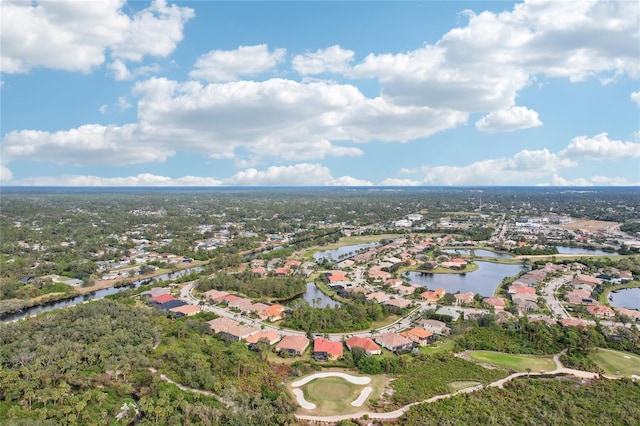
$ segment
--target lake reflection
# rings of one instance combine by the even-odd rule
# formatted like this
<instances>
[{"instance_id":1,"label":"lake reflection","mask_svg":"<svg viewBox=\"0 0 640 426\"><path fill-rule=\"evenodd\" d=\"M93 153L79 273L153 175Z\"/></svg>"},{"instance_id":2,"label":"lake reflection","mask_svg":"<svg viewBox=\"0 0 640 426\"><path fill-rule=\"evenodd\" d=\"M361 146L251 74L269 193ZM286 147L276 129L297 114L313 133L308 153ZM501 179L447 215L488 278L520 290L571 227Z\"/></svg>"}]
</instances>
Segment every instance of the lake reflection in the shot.
<instances>
[{"instance_id":1,"label":"lake reflection","mask_svg":"<svg viewBox=\"0 0 640 426\"><path fill-rule=\"evenodd\" d=\"M510 277L528 269L521 265L507 265L488 262L477 261L479 268L478 270L464 274L422 274L418 272L409 272L409 277L412 283L426 287L431 290L438 288L444 288L447 293L468 292L478 293L486 297L493 296L495 290L505 277Z\"/></svg>"}]
</instances>

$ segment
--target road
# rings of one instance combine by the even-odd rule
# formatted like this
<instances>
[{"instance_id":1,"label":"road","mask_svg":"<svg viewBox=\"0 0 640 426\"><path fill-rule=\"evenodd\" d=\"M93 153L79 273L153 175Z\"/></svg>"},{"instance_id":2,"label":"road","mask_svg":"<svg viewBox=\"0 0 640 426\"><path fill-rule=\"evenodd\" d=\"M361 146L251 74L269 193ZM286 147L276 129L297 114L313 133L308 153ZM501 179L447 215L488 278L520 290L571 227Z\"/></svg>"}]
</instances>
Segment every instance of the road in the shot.
<instances>
[{"instance_id":1,"label":"road","mask_svg":"<svg viewBox=\"0 0 640 426\"><path fill-rule=\"evenodd\" d=\"M568 318L569 314L561 303L557 300L556 295L557 290L563 285L567 283L572 280L572 275L565 275L548 283L543 289L543 295L545 299L547 306L551 309L553 313L556 317L561 319Z\"/></svg>"}]
</instances>

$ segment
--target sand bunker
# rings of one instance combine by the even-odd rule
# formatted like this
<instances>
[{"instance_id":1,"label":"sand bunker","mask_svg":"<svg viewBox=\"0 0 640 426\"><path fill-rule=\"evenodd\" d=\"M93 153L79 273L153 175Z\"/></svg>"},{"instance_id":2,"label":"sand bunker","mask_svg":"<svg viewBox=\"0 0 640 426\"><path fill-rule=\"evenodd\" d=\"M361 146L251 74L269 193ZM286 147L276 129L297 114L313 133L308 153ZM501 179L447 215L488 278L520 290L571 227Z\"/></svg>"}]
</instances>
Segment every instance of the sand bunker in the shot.
<instances>
[{"instance_id":1,"label":"sand bunker","mask_svg":"<svg viewBox=\"0 0 640 426\"><path fill-rule=\"evenodd\" d=\"M323 373L317 373L292 383L291 386L294 387L299 387L304 385L315 379L319 378L334 377L339 377L357 385L363 385L367 384L371 382L371 378L369 377L353 376L345 373L335 372L327 372Z\"/></svg>"},{"instance_id":2,"label":"sand bunker","mask_svg":"<svg viewBox=\"0 0 640 426\"><path fill-rule=\"evenodd\" d=\"M361 392L358 398L351 403L352 406L358 407L362 406L372 391L372 387L368 386L361 391Z\"/></svg>"},{"instance_id":3,"label":"sand bunker","mask_svg":"<svg viewBox=\"0 0 640 426\"><path fill-rule=\"evenodd\" d=\"M298 387L303 386L315 379L330 377L338 377L348 381L353 384L360 385L365 385L371 382L371 377L353 376L345 373L335 372L326 372L324 373L317 373L299 380L291 384L292 387ZM300 389L294 389L292 392L296 397L298 404L305 409L311 410L316 408L316 404L310 402L305 399L303 391ZM358 398L351 403L353 406L357 407L362 406L372 391L372 387L368 386L362 390Z\"/></svg>"},{"instance_id":4,"label":"sand bunker","mask_svg":"<svg viewBox=\"0 0 640 426\"><path fill-rule=\"evenodd\" d=\"M307 401L304 396L303 391L299 389L294 389L293 392L297 399L298 403L302 408L311 410L316 408L316 404Z\"/></svg>"}]
</instances>

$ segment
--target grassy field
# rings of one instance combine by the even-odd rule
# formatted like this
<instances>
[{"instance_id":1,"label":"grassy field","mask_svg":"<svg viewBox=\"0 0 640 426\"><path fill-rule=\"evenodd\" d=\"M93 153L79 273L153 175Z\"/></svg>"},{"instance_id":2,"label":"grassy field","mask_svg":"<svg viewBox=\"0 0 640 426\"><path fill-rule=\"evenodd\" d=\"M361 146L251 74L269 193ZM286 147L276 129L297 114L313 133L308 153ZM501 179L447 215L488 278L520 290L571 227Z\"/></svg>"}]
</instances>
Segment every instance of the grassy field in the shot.
<instances>
[{"instance_id":1,"label":"grassy field","mask_svg":"<svg viewBox=\"0 0 640 426\"><path fill-rule=\"evenodd\" d=\"M372 380L368 385L356 385L338 377L334 377L318 378L301 387L307 401L314 403L317 407L313 410L299 409L300 413L319 415L331 415L355 413L366 409L367 405L366 401L361 407L355 407L351 405L351 402L357 399L363 389L367 386L371 386L373 390L368 399L371 400L377 400L383 392L386 381L386 376L380 375L376 376L370 376ZM347 374L353 374L351 371Z\"/></svg>"},{"instance_id":2,"label":"grassy field","mask_svg":"<svg viewBox=\"0 0 640 426\"><path fill-rule=\"evenodd\" d=\"M608 374L616 376L619 371L619 375L628 377L632 375L640 376L640 356L630 353L599 348L596 352L590 352L589 357Z\"/></svg>"},{"instance_id":3,"label":"grassy field","mask_svg":"<svg viewBox=\"0 0 640 426\"><path fill-rule=\"evenodd\" d=\"M456 338L448 338L445 340L439 341L435 343L426 346L420 347L420 352L425 354L432 355L438 353L449 351L453 351L455 343Z\"/></svg>"},{"instance_id":4,"label":"grassy field","mask_svg":"<svg viewBox=\"0 0 640 426\"><path fill-rule=\"evenodd\" d=\"M526 372L528 368L533 372L538 372L542 370L547 371L555 370L556 366L552 358L524 355L516 355L496 352L484 351L468 351L468 355L474 360L483 363L519 372Z\"/></svg>"}]
</instances>

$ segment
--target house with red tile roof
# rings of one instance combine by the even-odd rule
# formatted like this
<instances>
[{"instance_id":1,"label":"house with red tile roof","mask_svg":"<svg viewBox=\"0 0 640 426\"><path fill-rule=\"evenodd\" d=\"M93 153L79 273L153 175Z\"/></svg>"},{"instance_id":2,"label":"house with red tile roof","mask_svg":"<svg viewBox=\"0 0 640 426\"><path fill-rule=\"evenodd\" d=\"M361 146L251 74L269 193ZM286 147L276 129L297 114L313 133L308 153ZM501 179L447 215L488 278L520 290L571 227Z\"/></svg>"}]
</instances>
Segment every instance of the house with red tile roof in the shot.
<instances>
[{"instance_id":1,"label":"house with red tile roof","mask_svg":"<svg viewBox=\"0 0 640 426\"><path fill-rule=\"evenodd\" d=\"M411 305L411 301L404 299L392 299L383 303L383 306L387 307L391 312L399 312L408 307Z\"/></svg>"},{"instance_id":2,"label":"house with red tile roof","mask_svg":"<svg viewBox=\"0 0 640 426\"><path fill-rule=\"evenodd\" d=\"M241 311L244 311L248 309L253 303L252 301L246 298L239 297L239 298L229 301L227 306L230 308L237 309Z\"/></svg>"},{"instance_id":3,"label":"house with red tile roof","mask_svg":"<svg viewBox=\"0 0 640 426\"><path fill-rule=\"evenodd\" d=\"M615 310L619 315L628 317L632 319L634 321L640 321L640 311L632 309L624 308L615 308Z\"/></svg>"},{"instance_id":4,"label":"house with red tile roof","mask_svg":"<svg viewBox=\"0 0 640 426\"><path fill-rule=\"evenodd\" d=\"M504 298L500 297L488 297L483 299L483 302L490 307L492 307L496 313L504 311L504 310L506 306L506 302Z\"/></svg>"},{"instance_id":5,"label":"house with red tile roof","mask_svg":"<svg viewBox=\"0 0 640 426\"><path fill-rule=\"evenodd\" d=\"M224 340L233 342L242 340L260 331L259 329L239 324L228 327L226 330L224 330L219 333Z\"/></svg>"},{"instance_id":6,"label":"house with red tile roof","mask_svg":"<svg viewBox=\"0 0 640 426\"><path fill-rule=\"evenodd\" d=\"M267 275L267 269L261 266L259 266L252 269L252 273L257 277L263 277Z\"/></svg>"},{"instance_id":7,"label":"house with red tile roof","mask_svg":"<svg viewBox=\"0 0 640 426\"><path fill-rule=\"evenodd\" d=\"M263 320L267 320L273 322L284 318L286 309L287 309L284 305L275 304L270 306L266 309L258 314Z\"/></svg>"},{"instance_id":8,"label":"house with red tile roof","mask_svg":"<svg viewBox=\"0 0 640 426\"><path fill-rule=\"evenodd\" d=\"M456 300L456 305L467 304L473 304L474 302L474 293L472 292L465 292L463 293L458 293L454 294L454 296Z\"/></svg>"},{"instance_id":9,"label":"house with red tile roof","mask_svg":"<svg viewBox=\"0 0 640 426\"><path fill-rule=\"evenodd\" d=\"M379 303L383 303L389 300L389 295L383 292L374 292L376 293L371 293L367 295L366 294L366 299L369 300L374 300Z\"/></svg>"},{"instance_id":10,"label":"house with red tile roof","mask_svg":"<svg viewBox=\"0 0 640 426\"><path fill-rule=\"evenodd\" d=\"M203 293L203 297L210 302L215 303L220 303L221 300L225 297L229 295L229 293L224 291L221 291L213 289Z\"/></svg>"},{"instance_id":11,"label":"house with red tile roof","mask_svg":"<svg viewBox=\"0 0 640 426\"><path fill-rule=\"evenodd\" d=\"M513 285L508 287L508 289L507 293L510 294L534 294L536 293L536 289L532 287L527 287L513 286Z\"/></svg>"},{"instance_id":12,"label":"house with red tile roof","mask_svg":"<svg viewBox=\"0 0 640 426\"><path fill-rule=\"evenodd\" d=\"M280 341L281 337L276 331L270 330L261 330L256 333L249 336L245 339L246 343L250 345L255 345L260 341L264 341L270 345L272 345Z\"/></svg>"},{"instance_id":13,"label":"house with red tile roof","mask_svg":"<svg viewBox=\"0 0 640 426\"><path fill-rule=\"evenodd\" d=\"M561 325L564 327L588 327L588 322L584 320L580 319L572 318L565 318L561 320Z\"/></svg>"},{"instance_id":14,"label":"house with red tile roof","mask_svg":"<svg viewBox=\"0 0 640 426\"><path fill-rule=\"evenodd\" d=\"M338 342L332 341L322 337L317 337L314 339L313 350L313 357L318 361L324 361L335 360L343 356L343 346L342 342Z\"/></svg>"},{"instance_id":15,"label":"house with red tile roof","mask_svg":"<svg viewBox=\"0 0 640 426\"><path fill-rule=\"evenodd\" d=\"M226 317L220 317L207 322L209 326L214 333L220 333L220 332L228 329L228 328L239 324L238 322Z\"/></svg>"},{"instance_id":16,"label":"house with red tile roof","mask_svg":"<svg viewBox=\"0 0 640 426\"><path fill-rule=\"evenodd\" d=\"M399 334L391 332L387 332L376 336L374 340L381 346L393 352L406 352L410 351L413 347L413 342L407 338Z\"/></svg>"},{"instance_id":17,"label":"house with red tile roof","mask_svg":"<svg viewBox=\"0 0 640 426\"><path fill-rule=\"evenodd\" d=\"M434 290L428 290L422 293L421 294L421 298L423 301L432 302L436 302L442 298L446 293L445 289L441 288L437 288Z\"/></svg>"},{"instance_id":18,"label":"house with red tile roof","mask_svg":"<svg viewBox=\"0 0 640 426\"><path fill-rule=\"evenodd\" d=\"M149 299L149 303L158 304L160 304L165 303L176 299L170 294L160 294L160 295L152 297Z\"/></svg>"},{"instance_id":19,"label":"house with red tile roof","mask_svg":"<svg viewBox=\"0 0 640 426\"><path fill-rule=\"evenodd\" d=\"M365 337L353 336L346 340L346 344L348 349L352 351L354 347L362 348L367 356L376 355L381 354L381 350L380 346L375 343L371 338Z\"/></svg>"},{"instance_id":20,"label":"house with red tile roof","mask_svg":"<svg viewBox=\"0 0 640 426\"><path fill-rule=\"evenodd\" d=\"M597 317L604 318L610 318L615 316L615 312L610 307L603 305L589 305L591 306L587 306L587 311L591 314Z\"/></svg>"},{"instance_id":21,"label":"house with red tile roof","mask_svg":"<svg viewBox=\"0 0 640 426\"><path fill-rule=\"evenodd\" d=\"M179 316L191 316L201 312L201 310L198 306L186 304L186 305L181 306L170 309L168 310Z\"/></svg>"},{"instance_id":22,"label":"house with red tile roof","mask_svg":"<svg viewBox=\"0 0 640 426\"><path fill-rule=\"evenodd\" d=\"M403 335L402 336L406 337L413 342L421 346L424 346L431 342L433 337L433 333L422 328L417 327L399 334Z\"/></svg>"},{"instance_id":23,"label":"house with red tile roof","mask_svg":"<svg viewBox=\"0 0 640 426\"><path fill-rule=\"evenodd\" d=\"M277 345L275 349L278 353L282 354L286 354L290 356L297 356L301 355L306 349L309 345L310 341L306 337L297 335L288 335L283 338Z\"/></svg>"}]
</instances>

